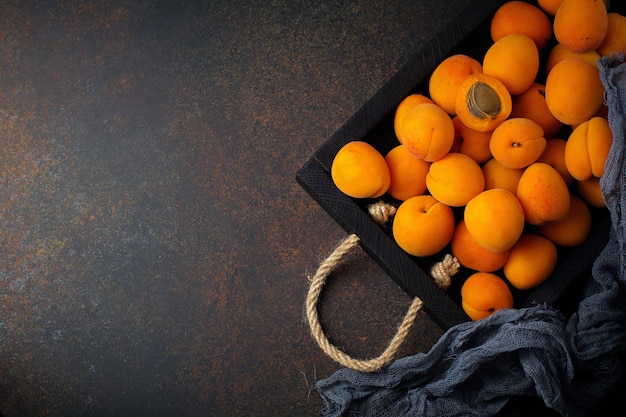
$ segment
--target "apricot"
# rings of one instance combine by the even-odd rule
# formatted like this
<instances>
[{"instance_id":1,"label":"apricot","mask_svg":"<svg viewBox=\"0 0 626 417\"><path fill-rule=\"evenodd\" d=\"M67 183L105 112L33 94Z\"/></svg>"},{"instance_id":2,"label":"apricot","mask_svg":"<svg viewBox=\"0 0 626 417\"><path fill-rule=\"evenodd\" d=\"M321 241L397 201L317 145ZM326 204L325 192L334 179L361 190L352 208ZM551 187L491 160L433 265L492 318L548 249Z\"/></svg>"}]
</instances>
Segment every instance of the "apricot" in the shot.
<instances>
[{"instance_id":1,"label":"apricot","mask_svg":"<svg viewBox=\"0 0 626 417\"><path fill-rule=\"evenodd\" d=\"M602 42L597 48L598 53L603 56L608 56L616 52L626 53L626 16L613 12L607 14L608 22L607 32Z\"/></svg>"},{"instance_id":2,"label":"apricot","mask_svg":"<svg viewBox=\"0 0 626 417\"><path fill-rule=\"evenodd\" d=\"M491 37L494 42L510 34L522 34L531 38L536 44L538 49L543 48L552 36L552 24L545 13L538 7L527 2L511 0L506 2L498 8L493 17L490 24L490 31Z\"/></svg>"},{"instance_id":3,"label":"apricot","mask_svg":"<svg viewBox=\"0 0 626 417\"><path fill-rule=\"evenodd\" d=\"M600 80L598 68L580 59L565 59L555 65L547 76L545 87L546 103L552 114L563 123L569 125L576 125L590 119L600 108L604 99L604 88Z\"/></svg>"},{"instance_id":4,"label":"apricot","mask_svg":"<svg viewBox=\"0 0 626 417\"><path fill-rule=\"evenodd\" d=\"M494 158L492 158L483 165L482 169L485 180L485 189L503 188L516 195L518 184L524 169L514 169L506 167Z\"/></svg>"},{"instance_id":5,"label":"apricot","mask_svg":"<svg viewBox=\"0 0 626 417\"><path fill-rule=\"evenodd\" d=\"M535 162L526 168L520 179L516 195L523 209L524 215L527 222L534 225L539 225L548 221L556 221L560 220L566 216L569 210L570 204L570 192L564 180L557 170L550 165L542 162Z\"/></svg>"},{"instance_id":6,"label":"apricot","mask_svg":"<svg viewBox=\"0 0 626 417\"><path fill-rule=\"evenodd\" d=\"M561 44L556 44L552 49L546 60L545 68L547 75L557 63L567 59L580 59L596 67L597 63L601 56L597 51L593 50L585 52L576 52L569 49Z\"/></svg>"},{"instance_id":7,"label":"apricot","mask_svg":"<svg viewBox=\"0 0 626 417\"><path fill-rule=\"evenodd\" d=\"M458 146L453 146L456 152L460 152L469 156L480 164L485 162L492 157L489 145L491 136L491 132L481 132L470 128L464 125L458 116L457 116L452 119L455 129L455 142Z\"/></svg>"},{"instance_id":8,"label":"apricot","mask_svg":"<svg viewBox=\"0 0 626 417\"><path fill-rule=\"evenodd\" d=\"M450 245L451 252L464 267L478 271L487 272L493 272L498 270L503 267L505 261L508 255L508 251L500 252L494 252L485 248L476 241L469 232L463 219L457 223Z\"/></svg>"},{"instance_id":9,"label":"apricot","mask_svg":"<svg viewBox=\"0 0 626 417\"><path fill-rule=\"evenodd\" d=\"M393 148L386 154L385 159L389 169L390 175L390 184L387 193L394 198L403 201L410 197L426 193L426 184L425 180L431 163L415 157L407 150L405 146L400 144Z\"/></svg>"},{"instance_id":10,"label":"apricot","mask_svg":"<svg viewBox=\"0 0 626 417\"><path fill-rule=\"evenodd\" d=\"M550 138L552 139L547 139L546 148L539 158L538 157L537 162L543 162L549 164L559 172L568 186L569 186L573 183L574 179L567 169L565 162L565 154L566 140L559 138Z\"/></svg>"},{"instance_id":11,"label":"apricot","mask_svg":"<svg viewBox=\"0 0 626 417\"><path fill-rule=\"evenodd\" d=\"M530 119L526 118L509 118L495 128L491 135L490 148L493 157L506 167L514 169L519 169L524 168L537 160L544 150L546 146L546 141L543 130L537 123Z\"/></svg>"},{"instance_id":12,"label":"apricot","mask_svg":"<svg viewBox=\"0 0 626 417\"><path fill-rule=\"evenodd\" d=\"M465 154L459 153L448 153L447 155L431 163L426 179L426 186L431 195L444 204L454 207L459 207L463 206L471 199L484 190L484 177L481 168L475 160Z\"/></svg>"},{"instance_id":13,"label":"apricot","mask_svg":"<svg viewBox=\"0 0 626 417\"><path fill-rule=\"evenodd\" d=\"M455 115L455 108L456 92L459 85L466 77L472 74L482 72L482 64L474 58L464 54L458 54L448 57L439 63L429 78L429 94L432 100L450 115Z\"/></svg>"},{"instance_id":14,"label":"apricot","mask_svg":"<svg viewBox=\"0 0 626 417\"><path fill-rule=\"evenodd\" d=\"M474 321L481 320L502 309L513 308L514 302L512 293L505 281L497 275L491 272L476 272L468 277L461 289L461 301L462 307L466 314Z\"/></svg>"},{"instance_id":15,"label":"apricot","mask_svg":"<svg viewBox=\"0 0 626 417\"><path fill-rule=\"evenodd\" d=\"M455 105L455 112L457 116L464 125L474 130L484 132L493 130L498 125L508 118L512 109L512 100L511 95L504 84L497 77L482 73L477 73L469 76L458 86Z\"/></svg>"},{"instance_id":16,"label":"apricot","mask_svg":"<svg viewBox=\"0 0 626 417\"><path fill-rule=\"evenodd\" d=\"M429 97L419 93L413 93L405 97L396 108L394 116L394 132L397 132L397 127L406 114L416 106L423 103L434 103Z\"/></svg>"},{"instance_id":17,"label":"apricot","mask_svg":"<svg viewBox=\"0 0 626 417\"><path fill-rule=\"evenodd\" d=\"M422 195L409 198L400 204L393 219L392 232L394 239L400 248L412 256L429 256L440 252L450 241L454 232L455 224L454 213L450 207L440 202L430 195Z\"/></svg>"},{"instance_id":18,"label":"apricot","mask_svg":"<svg viewBox=\"0 0 626 417\"><path fill-rule=\"evenodd\" d=\"M563 1L564 0L538 0L538 4L541 9L547 14L551 16L554 16L559 7Z\"/></svg>"},{"instance_id":19,"label":"apricot","mask_svg":"<svg viewBox=\"0 0 626 417\"><path fill-rule=\"evenodd\" d=\"M553 28L555 37L559 43L576 52L586 52L594 50L598 48L602 42L608 30L608 19L606 7L604 1L600 0L563 0L554 17Z\"/></svg>"},{"instance_id":20,"label":"apricot","mask_svg":"<svg viewBox=\"0 0 626 417\"><path fill-rule=\"evenodd\" d=\"M422 103L412 108L399 123L396 130L396 134L400 143L406 146L407 150L412 154L418 158L430 162L437 160L447 154L453 145L455 134L454 126L450 117L445 111L435 104L429 103Z\"/></svg>"},{"instance_id":21,"label":"apricot","mask_svg":"<svg viewBox=\"0 0 626 417\"><path fill-rule=\"evenodd\" d=\"M575 195L570 195L570 209L567 215L562 219L558 221L548 222L538 226L539 233L558 245L570 247L582 244L588 238L592 224L592 217L588 206L583 199Z\"/></svg>"},{"instance_id":22,"label":"apricot","mask_svg":"<svg viewBox=\"0 0 626 417\"><path fill-rule=\"evenodd\" d=\"M469 232L479 244L489 250L496 252L503 252L509 250L518 239L522 233L525 225L524 220L524 211L519 201L514 194L507 190L498 188L483 191L466 204L464 212L464 220Z\"/></svg>"},{"instance_id":23,"label":"apricot","mask_svg":"<svg viewBox=\"0 0 626 417\"><path fill-rule=\"evenodd\" d=\"M605 163L612 144L613 138L611 129L607 120L601 117L594 117L589 120L578 125L571 133L566 143L564 153L565 163L568 171L576 180L583 181L589 179L593 176L600 178L604 172Z\"/></svg>"},{"instance_id":24,"label":"apricot","mask_svg":"<svg viewBox=\"0 0 626 417\"><path fill-rule=\"evenodd\" d=\"M510 34L494 42L485 53L482 64L483 68L483 73L496 77L503 83L511 95L521 94L530 87L537 77L540 62L539 57L539 53L536 43L529 37L522 34Z\"/></svg>"},{"instance_id":25,"label":"apricot","mask_svg":"<svg viewBox=\"0 0 626 417\"><path fill-rule=\"evenodd\" d=\"M513 98L513 103L510 118L527 118L532 120L544 129L544 137L547 139L555 136L561 129L564 125L550 112L545 99L545 85L535 81L527 90Z\"/></svg>"},{"instance_id":26,"label":"apricot","mask_svg":"<svg viewBox=\"0 0 626 417\"><path fill-rule=\"evenodd\" d=\"M606 206L601 188L599 182L599 178L593 177L589 179L584 181L577 181L576 184L579 193L585 202L594 207L601 208L605 208Z\"/></svg>"},{"instance_id":27,"label":"apricot","mask_svg":"<svg viewBox=\"0 0 626 417\"><path fill-rule=\"evenodd\" d=\"M545 281L553 271L556 265L558 256L557 248L553 242L544 236L532 233L521 235L521 237L511 249L503 267L504 276L513 287L522 290L528 290L536 287Z\"/></svg>"},{"instance_id":28,"label":"apricot","mask_svg":"<svg viewBox=\"0 0 626 417\"><path fill-rule=\"evenodd\" d=\"M375 198L384 194L387 190L390 184L390 175L388 167L384 157L378 150L368 143L363 141L351 141L342 146L335 156L331 166L331 178L338 189L347 195L354 198Z\"/></svg>"}]
</instances>

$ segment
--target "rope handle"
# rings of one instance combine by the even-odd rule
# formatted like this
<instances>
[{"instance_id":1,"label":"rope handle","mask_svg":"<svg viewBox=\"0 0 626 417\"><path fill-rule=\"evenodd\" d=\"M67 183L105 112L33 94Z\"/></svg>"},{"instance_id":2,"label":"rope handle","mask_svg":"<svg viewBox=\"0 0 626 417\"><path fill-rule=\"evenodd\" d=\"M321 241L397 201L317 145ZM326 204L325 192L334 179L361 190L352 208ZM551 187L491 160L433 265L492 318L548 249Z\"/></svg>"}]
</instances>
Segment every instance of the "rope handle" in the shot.
<instances>
[{"instance_id":1,"label":"rope handle","mask_svg":"<svg viewBox=\"0 0 626 417\"><path fill-rule=\"evenodd\" d=\"M361 239L355 234L351 234L340 243L333 251L320 265L314 276L310 280L310 285L306 300L306 315L312 335L319 346L327 355L342 366L363 372L375 372L381 369L392 361L409 333L416 319L418 312L423 308L423 301L418 297L414 298L404 318L400 324L395 334L383 352L376 358L364 360L354 358L347 354L331 343L320 324L317 306L322 290L329 275L340 263L343 257L358 245ZM445 291L450 284L450 276L458 272L460 266L455 257L446 254L444 260L434 265L431 272L436 284ZM395 207L385 203L379 202L369 206L368 210L376 222L384 225L395 213Z\"/></svg>"}]
</instances>

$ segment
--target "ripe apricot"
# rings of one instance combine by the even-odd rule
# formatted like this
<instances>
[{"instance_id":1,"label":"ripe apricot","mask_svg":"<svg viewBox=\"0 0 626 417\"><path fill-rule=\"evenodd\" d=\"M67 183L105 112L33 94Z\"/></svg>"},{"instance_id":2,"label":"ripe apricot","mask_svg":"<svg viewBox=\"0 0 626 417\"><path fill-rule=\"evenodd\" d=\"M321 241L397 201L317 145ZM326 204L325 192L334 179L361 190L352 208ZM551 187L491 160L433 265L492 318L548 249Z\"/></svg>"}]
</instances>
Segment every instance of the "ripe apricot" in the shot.
<instances>
[{"instance_id":1,"label":"ripe apricot","mask_svg":"<svg viewBox=\"0 0 626 417\"><path fill-rule=\"evenodd\" d=\"M452 119L455 129L455 142L458 146L453 148L457 152L465 154L469 156L480 164L485 162L492 157L489 145L491 136L491 132L482 132L471 129L463 124L461 120L457 116Z\"/></svg>"},{"instance_id":2,"label":"ripe apricot","mask_svg":"<svg viewBox=\"0 0 626 417\"><path fill-rule=\"evenodd\" d=\"M538 0L538 4L541 9L547 14L551 16L554 16L559 7L563 1L564 0Z\"/></svg>"},{"instance_id":3,"label":"ripe apricot","mask_svg":"<svg viewBox=\"0 0 626 417\"><path fill-rule=\"evenodd\" d=\"M545 68L547 75L557 63L567 59L580 59L587 62L595 67L601 56L597 51L593 50L586 52L576 52L569 49L563 45L557 43L552 49L546 60Z\"/></svg>"},{"instance_id":4,"label":"ripe apricot","mask_svg":"<svg viewBox=\"0 0 626 417\"><path fill-rule=\"evenodd\" d=\"M454 207L460 207L464 205L484 189L484 177L481 168L475 160L465 154L459 153L448 153L447 155L431 163L426 179L426 186L431 195L444 204Z\"/></svg>"},{"instance_id":5,"label":"ripe apricot","mask_svg":"<svg viewBox=\"0 0 626 417\"><path fill-rule=\"evenodd\" d=\"M428 256L436 254L444 248L450 241L454 232L455 220L452 209L429 195L422 195L409 198L400 204L393 219L392 231L394 239L400 248L412 256Z\"/></svg>"},{"instance_id":6,"label":"ripe apricot","mask_svg":"<svg viewBox=\"0 0 626 417\"><path fill-rule=\"evenodd\" d=\"M503 252L509 250L518 239L522 233L525 225L523 208L514 194L504 189L497 188L483 191L467 203L464 212L464 220L469 232L479 244L489 250L496 252Z\"/></svg>"},{"instance_id":7,"label":"ripe apricot","mask_svg":"<svg viewBox=\"0 0 626 417\"><path fill-rule=\"evenodd\" d=\"M539 158L538 157L537 162L543 162L549 164L559 172L568 186L573 183L574 179L567 169L565 162L565 154L566 140L559 138L550 138L552 139L547 139L546 148Z\"/></svg>"},{"instance_id":8,"label":"ripe apricot","mask_svg":"<svg viewBox=\"0 0 626 417\"><path fill-rule=\"evenodd\" d=\"M608 29L608 19L606 7L604 1L600 0L563 0L555 15L553 25L554 34L558 42L570 49L576 52L586 52L597 49L600 45L606 34Z\"/></svg>"},{"instance_id":9,"label":"ripe apricot","mask_svg":"<svg viewBox=\"0 0 626 417\"><path fill-rule=\"evenodd\" d=\"M566 143L564 155L566 167L571 175L576 179L580 181L589 179L593 176L600 178L604 172L604 167L613 139L612 132L607 120L601 117L594 117L589 120L578 125L571 133Z\"/></svg>"},{"instance_id":10,"label":"ripe apricot","mask_svg":"<svg viewBox=\"0 0 626 417\"><path fill-rule=\"evenodd\" d=\"M540 62L539 57L539 53L536 43L529 37L522 34L510 34L494 42L485 53L482 64L483 68L483 73L496 77L503 83L511 95L521 94L530 87L537 77Z\"/></svg>"},{"instance_id":11,"label":"ripe apricot","mask_svg":"<svg viewBox=\"0 0 626 417\"><path fill-rule=\"evenodd\" d=\"M558 245L570 247L582 244L588 238L592 224L592 220L589 208L582 198L575 195L570 195L570 209L567 215L562 219L558 221L548 222L538 226L538 231L553 242Z\"/></svg>"},{"instance_id":12,"label":"ripe apricot","mask_svg":"<svg viewBox=\"0 0 626 417\"><path fill-rule=\"evenodd\" d=\"M583 181L577 181L576 184L578 191L581 196L589 205L600 208L605 208L606 206L601 188L599 182L599 178L595 177L591 177L590 179Z\"/></svg>"},{"instance_id":13,"label":"ripe apricot","mask_svg":"<svg viewBox=\"0 0 626 417\"><path fill-rule=\"evenodd\" d=\"M430 163L415 157L407 150L405 146L400 144L395 147L388 152L385 157L390 173L390 184L387 193L394 198L403 201L413 196L424 194L426 191L426 184L425 179L429 169Z\"/></svg>"},{"instance_id":14,"label":"ripe apricot","mask_svg":"<svg viewBox=\"0 0 626 417\"><path fill-rule=\"evenodd\" d=\"M532 120L542 127L544 131L544 137L547 139L555 136L561 129L564 125L550 112L545 99L545 85L535 81L527 90L513 98L513 103L510 118L528 118Z\"/></svg>"},{"instance_id":15,"label":"ripe apricot","mask_svg":"<svg viewBox=\"0 0 626 417\"><path fill-rule=\"evenodd\" d=\"M450 115L455 115L455 109L456 91L460 83L469 75L482 72L482 65L479 61L465 54L457 54L448 57L439 63L429 78L429 94L432 100Z\"/></svg>"},{"instance_id":16,"label":"ripe apricot","mask_svg":"<svg viewBox=\"0 0 626 417\"><path fill-rule=\"evenodd\" d=\"M580 59L566 59L556 64L547 76L545 92L547 105L553 115L564 124L571 125L576 125L591 118L600 108L604 99L604 88L600 80L598 68Z\"/></svg>"},{"instance_id":17,"label":"ripe apricot","mask_svg":"<svg viewBox=\"0 0 626 417\"><path fill-rule=\"evenodd\" d=\"M552 24L545 13L539 7L524 1L511 0L506 2L498 8L493 17L490 24L490 29L491 37L494 42L510 34L523 34L531 38L536 44L538 49L543 48L552 36Z\"/></svg>"},{"instance_id":18,"label":"ripe apricot","mask_svg":"<svg viewBox=\"0 0 626 417\"><path fill-rule=\"evenodd\" d=\"M403 99L397 107L394 116L394 132L397 132L397 127L406 114L416 106L423 103L434 103L429 97L419 93L414 93L410 94Z\"/></svg>"},{"instance_id":19,"label":"ripe apricot","mask_svg":"<svg viewBox=\"0 0 626 417\"><path fill-rule=\"evenodd\" d=\"M338 189L347 195L354 198L375 198L384 194L387 190L390 184L390 173L384 157L378 150L368 143L363 141L351 141L346 144L339 150L335 156L331 166L331 178Z\"/></svg>"},{"instance_id":20,"label":"ripe apricot","mask_svg":"<svg viewBox=\"0 0 626 417\"><path fill-rule=\"evenodd\" d=\"M412 108L399 123L396 130L396 134L400 143L405 145L408 151L415 156L426 161L431 162L436 160L448 153L453 144L455 135L454 126L450 117L445 111L435 104L429 103L422 103Z\"/></svg>"},{"instance_id":21,"label":"ripe apricot","mask_svg":"<svg viewBox=\"0 0 626 417\"><path fill-rule=\"evenodd\" d=\"M626 53L626 16L613 12L607 14L608 20L608 25L607 32L603 40L596 50L601 56L608 56L614 53L619 52Z\"/></svg>"},{"instance_id":22,"label":"ripe apricot","mask_svg":"<svg viewBox=\"0 0 626 417\"><path fill-rule=\"evenodd\" d=\"M511 95L504 84L497 77L482 73L477 73L469 76L458 86L455 104L455 112L463 124L471 129L484 132L493 130L498 125L508 118L512 109L512 100Z\"/></svg>"},{"instance_id":23,"label":"ripe apricot","mask_svg":"<svg viewBox=\"0 0 626 417\"><path fill-rule=\"evenodd\" d=\"M485 248L476 241L469 232L463 219L457 223L450 245L451 252L464 267L478 271L487 272L493 272L499 270L504 264L508 255L508 251L498 252L491 251Z\"/></svg>"},{"instance_id":24,"label":"ripe apricot","mask_svg":"<svg viewBox=\"0 0 626 417\"><path fill-rule=\"evenodd\" d=\"M538 225L550 221L557 221L565 217L569 211L570 203L570 192L564 180L557 170L550 165L540 162L535 162L526 168L520 179L516 195L523 209L525 218L527 222L534 225Z\"/></svg>"},{"instance_id":25,"label":"ripe apricot","mask_svg":"<svg viewBox=\"0 0 626 417\"><path fill-rule=\"evenodd\" d=\"M513 287L522 290L526 290L536 287L545 281L553 271L556 265L558 254L555 244L547 238L538 234L530 233L522 235L511 249L503 267L504 276Z\"/></svg>"},{"instance_id":26,"label":"ripe apricot","mask_svg":"<svg viewBox=\"0 0 626 417\"><path fill-rule=\"evenodd\" d=\"M462 307L466 314L474 321L481 320L502 309L513 308L514 302L512 293L505 281L497 275L491 272L476 272L468 277L461 289L461 301Z\"/></svg>"},{"instance_id":27,"label":"ripe apricot","mask_svg":"<svg viewBox=\"0 0 626 417\"><path fill-rule=\"evenodd\" d=\"M530 119L526 118L509 118L495 128L491 135L490 148L493 157L503 165L509 168L516 169L524 168L537 160L544 150L546 146L546 141L543 130L537 123Z\"/></svg>"},{"instance_id":28,"label":"ripe apricot","mask_svg":"<svg viewBox=\"0 0 626 417\"><path fill-rule=\"evenodd\" d=\"M506 167L494 158L492 158L482 166L483 174L485 178L485 189L503 188L516 195L518 184L524 169L514 169Z\"/></svg>"}]
</instances>

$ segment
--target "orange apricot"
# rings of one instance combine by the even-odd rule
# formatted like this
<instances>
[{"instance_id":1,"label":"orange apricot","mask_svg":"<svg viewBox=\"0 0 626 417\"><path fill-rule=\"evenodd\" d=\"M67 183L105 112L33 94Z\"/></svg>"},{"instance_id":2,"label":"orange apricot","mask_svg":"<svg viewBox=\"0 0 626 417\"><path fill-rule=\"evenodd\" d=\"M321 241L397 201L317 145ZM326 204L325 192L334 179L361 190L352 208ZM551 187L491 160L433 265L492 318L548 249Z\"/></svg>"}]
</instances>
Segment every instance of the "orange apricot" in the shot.
<instances>
[{"instance_id":1,"label":"orange apricot","mask_svg":"<svg viewBox=\"0 0 626 417\"><path fill-rule=\"evenodd\" d=\"M444 248L450 241L454 232L455 224L454 213L450 207L438 201L430 195L421 195L409 198L400 204L393 219L392 232L395 241L401 249L413 256L428 256L436 254Z\"/></svg>"},{"instance_id":2,"label":"orange apricot","mask_svg":"<svg viewBox=\"0 0 626 417\"><path fill-rule=\"evenodd\" d=\"M403 201L410 197L426 193L426 184L425 179L429 169L430 163L415 157L407 150L405 146L400 144L395 147L388 152L385 157L390 173L390 184L387 193L394 198Z\"/></svg>"},{"instance_id":3,"label":"orange apricot","mask_svg":"<svg viewBox=\"0 0 626 417\"><path fill-rule=\"evenodd\" d=\"M596 50L601 56L607 56L617 52L626 53L626 16L613 12L607 14L608 20L608 25L607 32L603 40Z\"/></svg>"},{"instance_id":4,"label":"orange apricot","mask_svg":"<svg viewBox=\"0 0 626 417\"><path fill-rule=\"evenodd\" d=\"M384 194L387 190L390 184L390 173L384 157L378 150L368 143L363 141L351 141L346 144L338 151L333 160L331 167L331 178L338 189L347 195L354 198L375 198Z\"/></svg>"},{"instance_id":5,"label":"orange apricot","mask_svg":"<svg viewBox=\"0 0 626 417\"><path fill-rule=\"evenodd\" d=\"M455 135L454 126L450 117L445 111L435 104L427 103L422 103L411 109L400 122L396 130L396 134L400 143L405 145L408 151L415 156L426 161L431 162L436 160L442 157L449 152L453 144Z\"/></svg>"},{"instance_id":6,"label":"orange apricot","mask_svg":"<svg viewBox=\"0 0 626 417\"><path fill-rule=\"evenodd\" d=\"M454 207L459 207L463 206L476 195L484 190L484 177L481 168L475 160L465 154L459 153L448 153L447 155L431 163L426 179L426 186L431 195L444 204Z\"/></svg>"},{"instance_id":7,"label":"orange apricot","mask_svg":"<svg viewBox=\"0 0 626 417\"><path fill-rule=\"evenodd\" d=\"M429 97L419 93L413 93L405 97L396 108L394 116L394 132L397 131L397 127L406 114L416 106L423 103L434 103Z\"/></svg>"},{"instance_id":8,"label":"orange apricot","mask_svg":"<svg viewBox=\"0 0 626 417\"><path fill-rule=\"evenodd\" d=\"M604 99L604 88L600 80L598 68L580 59L565 59L555 65L547 76L545 88L546 100L547 105L553 115L564 124L571 125L577 125L592 117L600 108Z\"/></svg>"},{"instance_id":9,"label":"orange apricot","mask_svg":"<svg viewBox=\"0 0 626 417\"><path fill-rule=\"evenodd\" d=\"M559 7L563 1L564 0L538 0L538 4L541 9L547 14L551 16L554 16Z\"/></svg>"},{"instance_id":10,"label":"orange apricot","mask_svg":"<svg viewBox=\"0 0 626 417\"><path fill-rule=\"evenodd\" d=\"M540 162L535 162L526 168L520 179L516 195L523 209L525 218L527 222L534 225L538 225L550 221L557 221L565 217L569 211L570 203L570 192L565 182L562 177L555 168L548 164Z\"/></svg>"},{"instance_id":11,"label":"orange apricot","mask_svg":"<svg viewBox=\"0 0 626 417\"><path fill-rule=\"evenodd\" d=\"M555 244L549 239L538 234L530 233L522 235L511 249L503 267L504 276L513 287L521 290L525 290L537 287L547 279L553 271L557 263L558 253Z\"/></svg>"},{"instance_id":12,"label":"orange apricot","mask_svg":"<svg viewBox=\"0 0 626 417\"><path fill-rule=\"evenodd\" d=\"M429 78L429 94L432 100L444 110L451 115L455 115L455 109L456 91L460 83L469 75L482 72L482 64L474 58L464 54L457 54L448 57L439 63Z\"/></svg>"},{"instance_id":13,"label":"orange apricot","mask_svg":"<svg viewBox=\"0 0 626 417\"><path fill-rule=\"evenodd\" d=\"M491 37L494 42L510 34L523 34L531 38L536 44L538 49L543 48L552 36L552 24L545 13L539 7L524 1L511 0L506 2L498 8L493 17L490 24L490 31Z\"/></svg>"},{"instance_id":14,"label":"orange apricot","mask_svg":"<svg viewBox=\"0 0 626 417\"><path fill-rule=\"evenodd\" d=\"M576 180L583 181L589 179L593 176L600 178L604 172L604 167L613 139L612 132L606 118L596 116L587 121L580 124L572 131L566 143L564 153L565 163L568 171Z\"/></svg>"},{"instance_id":15,"label":"orange apricot","mask_svg":"<svg viewBox=\"0 0 626 417\"><path fill-rule=\"evenodd\" d=\"M508 118L512 109L512 100L511 95L504 84L497 77L482 73L476 73L465 78L458 87L455 104L455 112L457 116L464 125L474 130L483 132L488 131L492 131L498 125Z\"/></svg>"},{"instance_id":16,"label":"orange apricot","mask_svg":"<svg viewBox=\"0 0 626 417\"><path fill-rule=\"evenodd\" d=\"M469 232L465 224L464 220L461 219L456 226L450 245L451 252L464 267L478 271L487 272L493 272L499 270L504 264L508 255L508 251L498 252L491 251L485 248L476 241Z\"/></svg>"},{"instance_id":17,"label":"orange apricot","mask_svg":"<svg viewBox=\"0 0 626 417\"><path fill-rule=\"evenodd\" d=\"M512 293L505 281L497 275L491 272L476 272L468 277L461 289L461 301L462 307L466 314L474 321L481 320L502 309L513 308L514 302Z\"/></svg>"},{"instance_id":18,"label":"orange apricot","mask_svg":"<svg viewBox=\"0 0 626 417\"><path fill-rule=\"evenodd\" d=\"M493 157L492 159L483 164L482 169L485 180L485 189L503 188L516 195L519 181L525 169L514 169L506 167Z\"/></svg>"},{"instance_id":19,"label":"orange apricot","mask_svg":"<svg viewBox=\"0 0 626 417\"><path fill-rule=\"evenodd\" d=\"M527 90L513 98L513 104L510 118L527 118L532 120L542 127L544 131L544 137L549 138L554 137L561 129L564 125L550 112L545 99L545 85L535 81Z\"/></svg>"},{"instance_id":20,"label":"orange apricot","mask_svg":"<svg viewBox=\"0 0 626 417\"><path fill-rule=\"evenodd\" d=\"M546 147L544 151L537 160L537 162L543 162L549 164L559 172L568 186L573 183L574 179L569 172L565 163L565 154L566 140L559 138L551 138L546 140Z\"/></svg>"},{"instance_id":21,"label":"orange apricot","mask_svg":"<svg viewBox=\"0 0 626 417\"><path fill-rule=\"evenodd\" d=\"M553 242L558 245L570 247L582 244L588 237L591 229L592 223L591 213L588 206L581 197L574 195L570 195L570 209L567 215L562 219L558 221L548 222L538 226L538 231Z\"/></svg>"},{"instance_id":22,"label":"orange apricot","mask_svg":"<svg viewBox=\"0 0 626 417\"><path fill-rule=\"evenodd\" d=\"M539 57L539 53L536 43L529 37L522 34L510 34L494 42L485 53L482 64L483 66L483 73L496 77L503 83L511 95L515 95L520 94L529 88L535 80L537 76L540 62Z\"/></svg>"},{"instance_id":23,"label":"orange apricot","mask_svg":"<svg viewBox=\"0 0 626 417\"><path fill-rule=\"evenodd\" d=\"M544 150L546 146L546 141L543 130L537 123L530 119L526 118L509 118L495 128L491 135L490 148L493 157L506 167L514 169L519 169L524 168L537 160Z\"/></svg>"},{"instance_id":24,"label":"orange apricot","mask_svg":"<svg viewBox=\"0 0 626 417\"><path fill-rule=\"evenodd\" d=\"M583 181L577 181L576 184L579 193L582 198L590 205L594 207L601 208L605 208L606 206L601 188L599 182L599 178L595 177L591 177L590 179Z\"/></svg>"},{"instance_id":25,"label":"orange apricot","mask_svg":"<svg viewBox=\"0 0 626 417\"><path fill-rule=\"evenodd\" d=\"M496 252L503 252L509 250L518 239L522 233L525 225L523 208L514 194L507 190L498 188L483 191L467 203L464 212L464 220L469 232L479 244L489 250Z\"/></svg>"},{"instance_id":26,"label":"orange apricot","mask_svg":"<svg viewBox=\"0 0 626 417\"><path fill-rule=\"evenodd\" d=\"M481 132L470 128L464 125L458 116L455 116L452 121L454 123L456 135L456 142L458 146L454 147L455 151L468 155L473 159L480 164L485 162L491 158L491 152L489 146L491 136L491 132Z\"/></svg>"},{"instance_id":27,"label":"orange apricot","mask_svg":"<svg viewBox=\"0 0 626 417\"><path fill-rule=\"evenodd\" d=\"M585 52L597 49L603 40L608 30L608 21L607 10L604 1L600 0L563 0L555 15L553 25L554 34L557 41L573 51L580 52Z\"/></svg>"},{"instance_id":28,"label":"orange apricot","mask_svg":"<svg viewBox=\"0 0 626 417\"><path fill-rule=\"evenodd\" d=\"M597 63L601 56L596 50L593 50L585 52L577 52L573 51L561 44L556 44L552 49L546 60L545 69L546 67L546 74L550 72L551 70L557 63L567 59L580 59L596 67Z\"/></svg>"}]
</instances>

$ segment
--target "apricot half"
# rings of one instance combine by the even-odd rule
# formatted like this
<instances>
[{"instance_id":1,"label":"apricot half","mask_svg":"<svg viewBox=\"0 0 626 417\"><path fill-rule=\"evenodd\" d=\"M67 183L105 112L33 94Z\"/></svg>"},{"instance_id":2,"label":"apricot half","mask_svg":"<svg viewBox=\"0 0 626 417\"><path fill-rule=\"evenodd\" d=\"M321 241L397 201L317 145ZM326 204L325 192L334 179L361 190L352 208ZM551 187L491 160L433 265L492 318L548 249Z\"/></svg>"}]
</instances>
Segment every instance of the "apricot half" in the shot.
<instances>
[{"instance_id":1,"label":"apricot half","mask_svg":"<svg viewBox=\"0 0 626 417\"><path fill-rule=\"evenodd\" d=\"M472 129L483 132L488 131L492 131L498 125L508 118L512 110L512 100L511 95L504 84L497 77L482 73L477 73L469 76L459 85L456 96L455 109L456 114L464 125Z\"/></svg>"},{"instance_id":2,"label":"apricot half","mask_svg":"<svg viewBox=\"0 0 626 417\"><path fill-rule=\"evenodd\" d=\"M444 248L450 241L454 232L455 224L454 213L450 207L440 202L430 195L420 195L408 199L400 204L393 219L392 232L394 239L400 248L412 256L427 256L436 254Z\"/></svg>"},{"instance_id":3,"label":"apricot half","mask_svg":"<svg viewBox=\"0 0 626 417\"><path fill-rule=\"evenodd\" d=\"M384 157L378 150L368 143L363 141L351 141L346 144L337 152L331 166L331 178L338 189L347 195L354 198L375 198L384 194L388 189L390 182L390 175L388 167Z\"/></svg>"}]
</instances>

